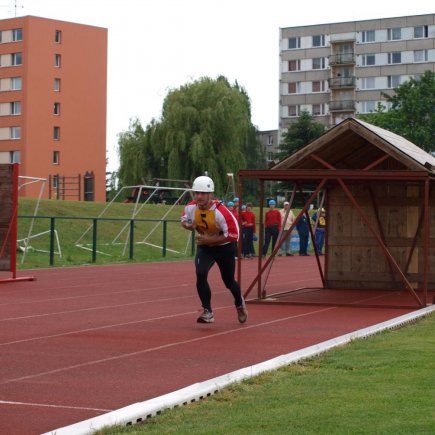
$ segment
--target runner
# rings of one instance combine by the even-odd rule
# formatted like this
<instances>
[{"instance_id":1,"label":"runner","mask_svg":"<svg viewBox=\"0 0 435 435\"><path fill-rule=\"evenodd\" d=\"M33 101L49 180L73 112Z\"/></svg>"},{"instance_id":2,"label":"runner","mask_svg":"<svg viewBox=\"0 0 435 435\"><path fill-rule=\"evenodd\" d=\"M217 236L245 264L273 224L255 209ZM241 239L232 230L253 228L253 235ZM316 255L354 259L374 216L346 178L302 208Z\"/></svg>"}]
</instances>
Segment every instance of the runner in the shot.
<instances>
[{"instance_id":1,"label":"runner","mask_svg":"<svg viewBox=\"0 0 435 435\"><path fill-rule=\"evenodd\" d=\"M197 323L214 323L214 316L211 305L211 290L207 280L209 270L217 262L225 286L230 290L233 296L239 323L245 323L248 315L238 282L234 279L235 267L235 251L234 247L239 237L239 229L237 221L227 208L214 198L214 183L212 179L206 176L200 176L195 179L192 188L195 199L186 206L181 218L181 223L184 228L191 231L196 230L197 253L195 259L195 264L197 280L197 291L203 307L203 313L197 318Z\"/></svg>"}]
</instances>

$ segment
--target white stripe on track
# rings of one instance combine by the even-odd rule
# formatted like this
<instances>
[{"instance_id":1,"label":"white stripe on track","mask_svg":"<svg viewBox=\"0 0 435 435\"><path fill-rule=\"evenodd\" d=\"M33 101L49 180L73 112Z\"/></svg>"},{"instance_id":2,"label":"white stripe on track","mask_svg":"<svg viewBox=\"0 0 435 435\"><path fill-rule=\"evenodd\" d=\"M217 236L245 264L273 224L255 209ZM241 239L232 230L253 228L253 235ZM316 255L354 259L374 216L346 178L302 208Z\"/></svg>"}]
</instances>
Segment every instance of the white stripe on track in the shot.
<instances>
[{"instance_id":1,"label":"white stripe on track","mask_svg":"<svg viewBox=\"0 0 435 435\"><path fill-rule=\"evenodd\" d=\"M82 410L86 410L102 412L110 412L114 410L112 410L95 408L88 407L66 406L68 405L52 405L48 404L32 403L23 402L9 401L0 400L0 405L4 404L5 405L27 406L38 407L47 407L52 408L67 409Z\"/></svg>"},{"instance_id":2,"label":"white stripe on track","mask_svg":"<svg viewBox=\"0 0 435 435\"><path fill-rule=\"evenodd\" d=\"M241 332L282 322L312 315L332 310L339 307L328 307L310 312L286 317L269 321L251 325L240 327L201 337L186 340L182 340L134 352L127 353L111 357L85 362L48 371L6 380L1 382L0 385L11 384L9 383L18 382L44 376L81 368L127 358L160 350L166 349L177 346L189 344L214 338L230 334L236 332Z\"/></svg>"},{"instance_id":3,"label":"white stripe on track","mask_svg":"<svg viewBox=\"0 0 435 435\"><path fill-rule=\"evenodd\" d=\"M191 284L187 284L175 284L168 286L153 287L143 288L138 288L121 291L90 294L82 295L78 295L66 297L62 297L49 299L42 299L26 301L20 301L0 304L0 307L6 306L31 304L33 305L39 303L56 302L70 300L78 299L89 298L100 296L108 297L112 295L123 294L138 292L146 292L166 289L183 287L187 287ZM81 288L84 286L80 286ZM73 289L72 288L67 289Z\"/></svg>"},{"instance_id":4,"label":"white stripe on track","mask_svg":"<svg viewBox=\"0 0 435 435\"><path fill-rule=\"evenodd\" d=\"M50 335L36 337L8 342L0 343L0 347L3 346L21 343L60 337L83 333L93 331L113 328L117 327L150 322L158 320L163 320L177 317L181 317L187 315L192 315L199 312L197 310L195 311L185 312L176 314L156 317L147 319L143 319L134 321L119 323L89 328L66 332ZM229 308L227 307L221 307L224 308Z\"/></svg>"},{"instance_id":5,"label":"white stripe on track","mask_svg":"<svg viewBox=\"0 0 435 435\"><path fill-rule=\"evenodd\" d=\"M51 313L36 314L34 315L18 317L0 319L0 322L7 321L11 321L29 319L61 315L81 312L85 312L123 307L135 305L135 306L153 303L166 302L176 300L192 298L197 297L196 293L191 295L182 296L176 297L166 298L143 301L137 301L129 303L94 307L77 309L78 310L69 310Z\"/></svg>"}]
</instances>

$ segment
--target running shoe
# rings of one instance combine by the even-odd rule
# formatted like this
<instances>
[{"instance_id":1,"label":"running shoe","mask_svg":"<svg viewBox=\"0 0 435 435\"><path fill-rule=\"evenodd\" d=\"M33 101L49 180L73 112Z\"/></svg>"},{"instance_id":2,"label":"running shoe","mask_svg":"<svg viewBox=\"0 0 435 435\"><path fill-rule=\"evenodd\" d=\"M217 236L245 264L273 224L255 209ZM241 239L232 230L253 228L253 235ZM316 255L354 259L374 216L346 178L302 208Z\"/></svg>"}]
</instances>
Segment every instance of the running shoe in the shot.
<instances>
[{"instance_id":1,"label":"running shoe","mask_svg":"<svg viewBox=\"0 0 435 435\"><path fill-rule=\"evenodd\" d=\"M206 309L204 309L201 315L198 317L197 322L198 323L213 323L214 321L214 316L213 312Z\"/></svg>"},{"instance_id":2,"label":"running shoe","mask_svg":"<svg viewBox=\"0 0 435 435\"><path fill-rule=\"evenodd\" d=\"M242 305L238 307L236 307L237 312L238 320L240 323L245 323L248 317L248 312L245 305L245 302L243 301Z\"/></svg>"}]
</instances>

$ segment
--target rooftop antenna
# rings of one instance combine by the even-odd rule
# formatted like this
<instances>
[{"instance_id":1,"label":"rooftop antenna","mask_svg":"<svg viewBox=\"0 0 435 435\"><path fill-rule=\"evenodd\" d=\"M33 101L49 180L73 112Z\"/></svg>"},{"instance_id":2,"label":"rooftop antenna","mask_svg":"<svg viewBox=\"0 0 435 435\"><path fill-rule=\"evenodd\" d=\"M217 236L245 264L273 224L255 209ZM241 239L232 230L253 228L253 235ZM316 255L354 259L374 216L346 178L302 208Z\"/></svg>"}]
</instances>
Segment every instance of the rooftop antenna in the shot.
<instances>
[{"instance_id":1,"label":"rooftop antenna","mask_svg":"<svg viewBox=\"0 0 435 435\"><path fill-rule=\"evenodd\" d=\"M14 0L14 17L17 17L17 9L20 8L24 8L24 6L18 4L18 0ZM5 7L9 8L12 6L9 4L7 5L0 5L0 7ZM11 12L9 9L7 12Z\"/></svg>"}]
</instances>

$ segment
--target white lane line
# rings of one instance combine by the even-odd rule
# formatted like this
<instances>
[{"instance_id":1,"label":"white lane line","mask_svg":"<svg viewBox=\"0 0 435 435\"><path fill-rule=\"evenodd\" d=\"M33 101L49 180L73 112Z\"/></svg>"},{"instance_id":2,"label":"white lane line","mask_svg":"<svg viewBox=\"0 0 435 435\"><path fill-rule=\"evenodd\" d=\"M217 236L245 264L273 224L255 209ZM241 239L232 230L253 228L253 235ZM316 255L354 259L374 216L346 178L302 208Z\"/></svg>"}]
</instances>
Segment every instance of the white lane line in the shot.
<instances>
[{"instance_id":1,"label":"white lane line","mask_svg":"<svg viewBox=\"0 0 435 435\"><path fill-rule=\"evenodd\" d=\"M5 405L25 406L40 407L47 407L52 408L67 409L82 410L86 410L102 412L110 412L114 410L96 408L84 407L71 406L63 405L52 405L48 404L32 403L25 402L9 401L0 400L0 405L4 404Z\"/></svg>"},{"instance_id":2,"label":"white lane line","mask_svg":"<svg viewBox=\"0 0 435 435\"><path fill-rule=\"evenodd\" d=\"M81 368L127 358L177 346L203 341L237 332L239 332L270 325L282 322L312 315L336 309L338 307L329 307L310 312L286 317L252 325L240 327L201 337L169 343L151 348L144 349L139 351L127 353L111 357L90 361L84 363L63 367L56 369L16 378L11 379L0 382L1 385L32 379L43 376L50 375L62 372Z\"/></svg>"},{"instance_id":3,"label":"white lane line","mask_svg":"<svg viewBox=\"0 0 435 435\"><path fill-rule=\"evenodd\" d=\"M187 315L192 315L199 312L196 310L194 311L186 312L169 315L161 316L152 318L126 322L120 323L111 324L97 327L89 328L66 332L55 334L24 339L9 342L1 343L0 342L0 346L5 346L9 345L35 341L66 336L78 334L87 332L100 330L107 329L124 326L150 322L158 320L163 320L177 317L181 317ZM222 308L229 308L227 307L222 307L213 310L215 311Z\"/></svg>"},{"instance_id":4,"label":"white lane line","mask_svg":"<svg viewBox=\"0 0 435 435\"><path fill-rule=\"evenodd\" d=\"M97 293L93 294L79 295L72 296L47 299L42 299L26 301L20 301L0 304L0 307L6 306L32 304L52 302L71 300L101 296L107 297L112 295L123 294L138 292L147 292L166 289L183 287L187 287L191 284L181 283L183 284L174 284L169 286L165 286L146 288L136 288L127 290L112 292ZM79 286L77 287L83 288L83 286ZM86 287L89 288L89 286Z\"/></svg>"},{"instance_id":5,"label":"white lane line","mask_svg":"<svg viewBox=\"0 0 435 435\"><path fill-rule=\"evenodd\" d=\"M46 313L26 316L0 319L0 322L7 321L11 321L29 319L62 315L67 314L82 312L86 312L100 310L117 308L124 307L141 305L153 303L165 302L177 300L193 298L198 296L195 294L183 296L158 299L149 300L145 301L137 301L129 303L124 304L120 304L101 306L87 308L83 308L75 310L69 310L50 313Z\"/></svg>"}]
</instances>

